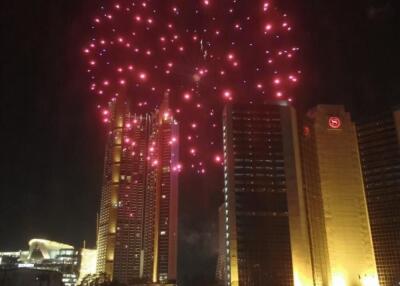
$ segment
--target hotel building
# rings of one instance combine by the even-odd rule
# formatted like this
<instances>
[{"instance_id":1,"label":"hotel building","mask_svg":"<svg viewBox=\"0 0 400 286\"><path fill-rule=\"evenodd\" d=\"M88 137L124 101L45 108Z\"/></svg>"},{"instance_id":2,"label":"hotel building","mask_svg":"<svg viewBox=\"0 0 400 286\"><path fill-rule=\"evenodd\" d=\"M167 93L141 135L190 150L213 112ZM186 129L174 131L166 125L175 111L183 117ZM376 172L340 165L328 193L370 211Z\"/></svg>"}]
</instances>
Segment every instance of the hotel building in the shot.
<instances>
[{"instance_id":1,"label":"hotel building","mask_svg":"<svg viewBox=\"0 0 400 286\"><path fill-rule=\"evenodd\" d=\"M307 207L313 270L315 285L344 286L360 285L369 286L379 285L370 228L359 155L356 128L348 112L346 112L343 106L333 105L319 105L310 111L309 111L302 125L301 137L304 186Z\"/></svg>"}]
</instances>

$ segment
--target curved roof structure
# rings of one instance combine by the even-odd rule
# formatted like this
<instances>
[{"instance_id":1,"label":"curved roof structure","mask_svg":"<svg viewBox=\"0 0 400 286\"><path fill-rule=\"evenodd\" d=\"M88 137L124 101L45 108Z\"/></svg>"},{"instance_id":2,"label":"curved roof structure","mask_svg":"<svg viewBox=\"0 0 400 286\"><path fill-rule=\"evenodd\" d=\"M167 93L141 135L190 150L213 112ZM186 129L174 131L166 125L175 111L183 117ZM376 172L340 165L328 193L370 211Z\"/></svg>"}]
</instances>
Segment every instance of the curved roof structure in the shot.
<instances>
[{"instance_id":1,"label":"curved roof structure","mask_svg":"<svg viewBox=\"0 0 400 286\"><path fill-rule=\"evenodd\" d=\"M29 241L29 259L39 260L46 259L51 259L55 257L55 255L57 255L61 249L74 249L74 247L70 245L44 239L33 239Z\"/></svg>"}]
</instances>

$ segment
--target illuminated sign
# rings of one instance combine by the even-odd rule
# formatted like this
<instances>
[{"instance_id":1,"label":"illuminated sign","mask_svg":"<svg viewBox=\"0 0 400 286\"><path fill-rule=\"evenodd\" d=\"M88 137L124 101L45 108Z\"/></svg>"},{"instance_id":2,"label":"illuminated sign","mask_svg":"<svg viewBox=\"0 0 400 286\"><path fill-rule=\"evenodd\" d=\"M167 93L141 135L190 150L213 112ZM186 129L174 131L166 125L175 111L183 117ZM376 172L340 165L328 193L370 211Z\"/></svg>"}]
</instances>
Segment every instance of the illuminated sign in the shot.
<instances>
[{"instance_id":1,"label":"illuminated sign","mask_svg":"<svg viewBox=\"0 0 400 286\"><path fill-rule=\"evenodd\" d=\"M303 135L307 137L308 136L310 135L310 128L308 126L304 126L303 131Z\"/></svg>"},{"instance_id":2,"label":"illuminated sign","mask_svg":"<svg viewBox=\"0 0 400 286\"><path fill-rule=\"evenodd\" d=\"M342 124L342 123L339 117L337 117L331 116L333 117L329 117L328 124L331 129L337 129L341 128Z\"/></svg>"}]
</instances>

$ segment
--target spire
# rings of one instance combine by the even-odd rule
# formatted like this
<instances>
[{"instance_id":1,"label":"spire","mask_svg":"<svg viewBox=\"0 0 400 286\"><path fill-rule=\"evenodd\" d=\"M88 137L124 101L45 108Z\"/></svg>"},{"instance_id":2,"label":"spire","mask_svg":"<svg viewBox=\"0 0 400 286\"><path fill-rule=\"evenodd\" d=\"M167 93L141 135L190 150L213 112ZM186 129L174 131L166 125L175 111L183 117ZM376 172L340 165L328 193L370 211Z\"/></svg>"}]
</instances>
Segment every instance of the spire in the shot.
<instances>
[{"instance_id":1,"label":"spire","mask_svg":"<svg viewBox=\"0 0 400 286\"><path fill-rule=\"evenodd\" d=\"M120 128L123 126L125 118L129 113L129 107L127 93L126 89L121 89L120 91L113 102L111 102L111 106L113 109L113 116L112 120L114 128Z\"/></svg>"},{"instance_id":2,"label":"spire","mask_svg":"<svg viewBox=\"0 0 400 286\"><path fill-rule=\"evenodd\" d=\"M159 113L159 118L160 122L162 122L166 120L170 120L171 118L171 114L169 106L169 92L168 90L164 93L164 97L162 102L160 106Z\"/></svg>"},{"instance_id":3,"label":"spire","mask_svg":"<svg viewBox=\"0 0 400 286\"><path fill-rule=\"evenodd\" d=\"M169 110L169 99L170 95L168 90L166 91L165 91L162 103L161 104L160 109L161 113L166 112Z\"/></svg>"}]
</instances>

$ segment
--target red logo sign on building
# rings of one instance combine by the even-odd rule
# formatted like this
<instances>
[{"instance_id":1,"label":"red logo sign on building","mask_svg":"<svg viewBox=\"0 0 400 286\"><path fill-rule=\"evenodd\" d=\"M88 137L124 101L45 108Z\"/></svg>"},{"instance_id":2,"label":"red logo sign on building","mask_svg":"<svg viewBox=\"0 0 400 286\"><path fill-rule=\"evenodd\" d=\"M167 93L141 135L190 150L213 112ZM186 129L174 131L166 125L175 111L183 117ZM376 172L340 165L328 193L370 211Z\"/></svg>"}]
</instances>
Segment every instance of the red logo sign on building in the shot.
<instances>
[{"instance_id":1,"label":"red logo sign on building","mask_svg":"<svg viewBox=\"0 0 400 286\"><path fill-rule=\"evenodd\" d=\"M303 135L307 137L308 136L310 135L310 131L311 132L309 127L308 126L304 126L303 131Z\"/></svg>"},{"instance_id":2,"label":"red logo sign on building","mask_svg":"<svg viewBox=\"0 0 400 286\"><path fill-rule=\"evenodd\" d=\"M333 129L337 129L341 128L342 124L342 123L339 117L331 116L333 117L329 117L328 123L330 128Z\"/></svg>"}]
</instances>

